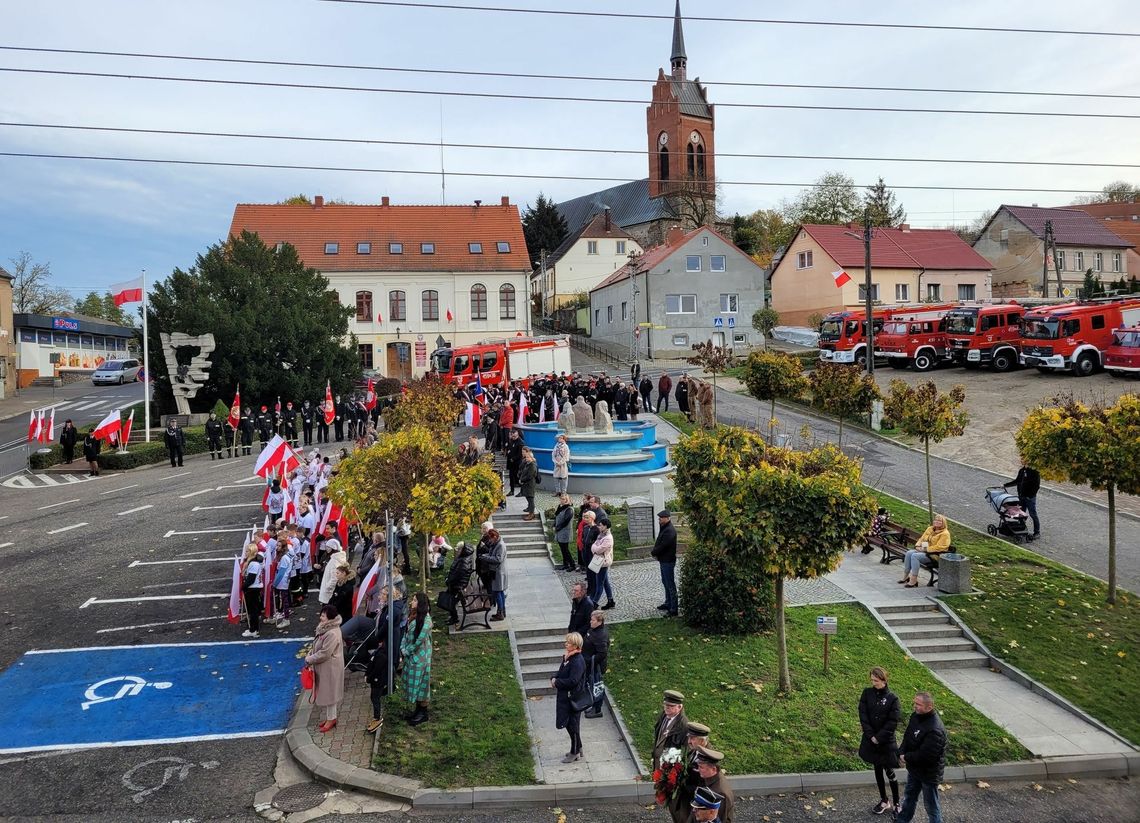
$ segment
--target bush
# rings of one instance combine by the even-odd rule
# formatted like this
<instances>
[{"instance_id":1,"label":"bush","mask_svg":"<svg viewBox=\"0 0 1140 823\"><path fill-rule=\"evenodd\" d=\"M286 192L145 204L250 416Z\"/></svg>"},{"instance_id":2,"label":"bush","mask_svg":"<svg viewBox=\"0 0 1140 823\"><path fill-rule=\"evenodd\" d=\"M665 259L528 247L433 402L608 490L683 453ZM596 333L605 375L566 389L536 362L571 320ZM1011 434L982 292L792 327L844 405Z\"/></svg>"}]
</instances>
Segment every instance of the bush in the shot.
<instances>
[{"instance_id":1,"label":"bush","mask_svg":"<svg viewBox=\"0 0 1140 823\"><path fill-rule=\"evenodd\" d=\"M168 459L168 453L161 438L153 441L133 444L127 453L121 454L112 449L101 452L98 458L98 463L101 469L114 470L123 470L162 462ZM186 443L184 453L188 455L204 453L209 449L204 427L188 427L183 429ZM59 464L62 460L61 446L57 443L52 445L49 453L31 455L30 466L32 470L40 470ZM79 438L75 450L77 460L84 464L82 453L82 439L92 429L91 425L78 430ZM139 424L139 417L136 413L136 424Z\"/></svg>"},{"instance_id":2,"label":"bush","mask_svg":"<svg viewBox=\"0 0 1140 823\"><path fill-rule=\"evenodd\" d=\"M774 589L769 579L756 578L750 566L734 561L723 547L696 541L688 545L682 567L680 586L682 611L686 623L703 631L715 634L745 634L771 630L774 625L775 612Z\"/></svg>"},{"instance_id":3,"label":"bush","mask_svg":"<svg viewBox=\"0 0 1140 823\"><path fill-rule=\"evenodd\" d=\"M401 387L401 381L397 378L391 378L385 377L376 379L374 383L374 390L378 398L399 394Z\"/></svg>"}]
</instances>

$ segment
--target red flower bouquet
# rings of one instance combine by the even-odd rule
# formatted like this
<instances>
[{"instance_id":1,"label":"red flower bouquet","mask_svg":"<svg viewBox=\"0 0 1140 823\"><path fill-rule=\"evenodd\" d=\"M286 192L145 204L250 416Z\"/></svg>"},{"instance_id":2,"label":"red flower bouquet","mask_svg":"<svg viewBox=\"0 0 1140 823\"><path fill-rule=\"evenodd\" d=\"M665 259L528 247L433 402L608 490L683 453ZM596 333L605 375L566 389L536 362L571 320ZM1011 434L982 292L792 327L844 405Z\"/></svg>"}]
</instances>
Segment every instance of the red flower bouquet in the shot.
<instances>
[{"instance_id":1,"label":"red flower bouquet","mask_svg":"<svg viewBox=\"0 0 1140 823\"><path fill-rule=\"evenodd\" d=\"M653 776L656 803L663 805L673 798L679 786L684 773L684 767L681 749L671 748L663 752L659 767L653 772Z\"/></svg>"}]
</instances>

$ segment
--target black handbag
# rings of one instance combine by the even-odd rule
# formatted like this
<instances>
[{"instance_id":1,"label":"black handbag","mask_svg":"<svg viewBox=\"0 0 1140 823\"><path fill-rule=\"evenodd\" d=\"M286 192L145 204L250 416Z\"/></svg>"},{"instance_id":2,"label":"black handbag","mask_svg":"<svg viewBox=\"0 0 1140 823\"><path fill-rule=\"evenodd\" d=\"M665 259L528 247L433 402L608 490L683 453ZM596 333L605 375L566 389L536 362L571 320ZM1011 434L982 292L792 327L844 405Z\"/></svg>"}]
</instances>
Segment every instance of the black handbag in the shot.
<instances>
[{"instance_id":1,"label":"black handbag","mask_svg":"<svg viewBox=\"0 0 1140 823\"><path fill-rule=\"evenodd\" d=\"M445 611L450 611L453 604L453 598L452 593L448 590L441 590L437 595L436 604L439 608Z\"/></svg>"},{"instance_id":2,"label":"black handbag","mask_svg":"<svg viewBox=\"0 0 1140 823\"><path fill-rule=\"evenodd\" d=\"M585 673L573 691L570 693L569 698L571 709L576 712L580 712L592 707L594 700L594 695L589 676Z\"/></svg>"}]
</instances>

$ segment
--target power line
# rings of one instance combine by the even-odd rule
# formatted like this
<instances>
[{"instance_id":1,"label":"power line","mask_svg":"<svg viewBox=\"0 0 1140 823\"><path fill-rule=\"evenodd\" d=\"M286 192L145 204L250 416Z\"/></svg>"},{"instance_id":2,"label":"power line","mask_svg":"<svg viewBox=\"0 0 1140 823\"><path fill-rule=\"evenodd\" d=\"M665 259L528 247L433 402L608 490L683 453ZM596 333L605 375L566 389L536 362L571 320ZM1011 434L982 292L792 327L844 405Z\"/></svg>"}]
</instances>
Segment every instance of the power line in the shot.
<instances>
[{"instance_id":1,"label":"power line","mask_svg":"<svg viewBox=\"0 0 1140 823\"><path fill-rule=\"evenodd\" d=\"M1106 37L1140 37L1140 33L1087 30L919 24L818 20L697 16L685 15L685 21L723 23L856 28L1000 33L1005 34L1038 34ZM544 15L647 20L672 20L674 15L635 13L603 12L462 5L440 3L398 2L394 0L318 0L321 2L437 10L449 10Z\"/></svg>"},{"instance_id":2,"label":"power line","mask_svg":"<svg viewBox=\"0 0 1140 823\"><path fill-rule=\"evenodd\" d=\"M645 149L618 149L575 147L534 146L354 138L347 138L238 132L228 132L98 126L70 124L26 123L0 121L0 127L29 128L175 136L209 137L346 144L465 149L627 155L645 155ZM1140 163L1108 163L950 158L888 157L754 153L728 153L717 151L717 158L733 158L789 160L889 162L931 164L1010 165L1056 167L1140 168Z\"/></svg>"},{"instance_id":3,"label":"power line","mask_svg":"<svg viewBox=\"0 0 1140 823\"><path fill-rule=\"evenodd\" d=\"M61 154L34 152L0 152L0 157L118 162L235 168L338 172L428 176L440 175L438 170L388 169L361 167L323 166L300 164L256 163L228 161ZM1103 194L1098 190L1086 190L1028 187L901 185L893 185L893 190L999 192L1070 194ZM626 183L635 182L629 178L619 177L455 171L449 169L448 176L503 179L556 180L591 182ZM743 181L717 180L708 182L718 185L769 187L810 188L817 184L770 181ZM868 188L869 184L856 184L856 188Z\"/></svg>"},{"instance_id":4,"label":"power line","mask_svg":"<svg viewBox=\"0 0 1140 823\"><path fill-rule=\"evenodd\" d=\"M408 89L242 80L99 72L0 67L0 72L62 76L193 83L231 86L357 92L512 100L597 103L646 105L646 101L637 99L439 90ZM1069 112L920 108L910 107L879 107L761 103L727 103L716 103L717 108L737 108L775 110L834 111L889 113L1014 116L1054 118L1140 119L1140 114L1125 114Z\"/></svg>"},{"instance_id":5,"label":"power line","mask_svg":"<svg viewBox=\"0 0 1140 823\"><path fill-rule=\"evenodd\" d=\"M128 52L0 45L0 51L185 61L220 64L403 73L473 77L554 81L636 83L654 82L646 78L631 78L588 75L548 74L384 66L214 57L138 52ZM859 91L980 95L1027 96L1128 100L1140 99L1140 95L1079 92L1065 92L1021 90L972 89L785 83L703 80L702 85L713 86L807 90Z\"/></svg>"}]
</instances>

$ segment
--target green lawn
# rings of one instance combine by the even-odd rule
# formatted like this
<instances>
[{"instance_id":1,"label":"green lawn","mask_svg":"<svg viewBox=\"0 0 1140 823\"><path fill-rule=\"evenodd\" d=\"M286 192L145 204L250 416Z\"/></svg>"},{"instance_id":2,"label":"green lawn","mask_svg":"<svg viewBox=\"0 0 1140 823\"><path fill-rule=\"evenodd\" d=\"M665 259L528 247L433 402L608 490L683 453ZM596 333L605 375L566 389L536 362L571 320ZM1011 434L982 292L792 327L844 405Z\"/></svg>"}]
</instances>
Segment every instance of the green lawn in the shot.
<instances>
[{"instance_id":1,"label":"green lawn","mask_svg":"<svg viewBox=\"0 0 1140 823\"><path fill-rule=\"evenodd\" d=\"M659 416L684 434L692 434L698 427L693 423L689 422L683 413L671 411L661 412Z\"/></svg>"},{"instance_id":2,"label":"green lawn","mask_svg":"<svg viewBox=\"0 0 1140 823\"><path fill-rule=\"evenodd\" d=\"M422 781L426 786L440 788L469 787L479 785L520 785L534 783L534 773L522 694L515 675L508 637L503 633L452 636L446 633L446 613L433 607L432 699L429 722L414 728L403 722L411 709L400 691L388 698L381 742L373 766L379 771ZM431 589L433 600L444 575L442 569L433 574ZM419 587L410 582L410 590Z\"/></svg>"},{"instance_id":3,"label":"green lawn","mask_svg":"<svg viewBox=\"0 0 1140 823\"><path fill-rule=\"evenodd\" d=\"M952 523L954 548L972 559L973 586L986 594L949 597L947 602L994 653L1059 693L1135 743L1140 743L1140 719L1134 707L1140 681L1140 606L1135 595L1119 589L1115 607L1105 603L1106 584L1019 547ZM879 495L894 518L913 528L921 528L928 516L925 510ZM1087 552L1108 552L1104 546L1088 545Z\"/></svg>"},{"instance_id":4,"label":"green lawn","mask_svg":"<svg viewBox=\"0 0 1140 823\"><path fill-rule=\"evenodd\" d=\"M774 636L706 637L676 621L649 620L614 625L607 683L643 756L651 752L653 723L660 709L660 692L671 687L685 693L687 717L710 725L712 745L726 754L726 769L732 773L785 773L859 769L867 768L857 756L860 733L858 701L872 665L882 665L889 672L892 689L901 697L904 727L915 690L931 690L949 733L948 761L953 764L998 762L1026 758L1029 753L1013 738L941 685L923 665L909 659L860 605L832 605L821 607L800 607L787 609L789 654L794 688L788 695L778 694ZM839 632L831 644L830 674L822 675L822 639L815 633L816 616L825 614L839 617Z\"/></svg>"}]
</instances>

